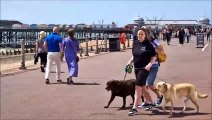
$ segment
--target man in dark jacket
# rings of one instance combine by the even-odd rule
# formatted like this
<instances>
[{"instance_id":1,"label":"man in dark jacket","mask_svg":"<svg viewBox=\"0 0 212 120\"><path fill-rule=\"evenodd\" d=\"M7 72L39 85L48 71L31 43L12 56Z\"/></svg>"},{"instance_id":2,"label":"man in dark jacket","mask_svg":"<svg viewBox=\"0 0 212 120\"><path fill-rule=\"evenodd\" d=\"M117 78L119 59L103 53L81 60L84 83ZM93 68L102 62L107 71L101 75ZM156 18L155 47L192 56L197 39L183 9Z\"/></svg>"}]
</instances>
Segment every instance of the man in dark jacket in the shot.
<instances>
[{"instance_id":1,"label":"man in dark jacket","mask_svg":"<svg viewBox=\"0 0 212 120\"><path fill-rule=\"evenodd\" d=\"M181 28L178 33L179 41L180 45L183 45L184 43L185 32L183 28Z\"/></svg>"}]
</instances>

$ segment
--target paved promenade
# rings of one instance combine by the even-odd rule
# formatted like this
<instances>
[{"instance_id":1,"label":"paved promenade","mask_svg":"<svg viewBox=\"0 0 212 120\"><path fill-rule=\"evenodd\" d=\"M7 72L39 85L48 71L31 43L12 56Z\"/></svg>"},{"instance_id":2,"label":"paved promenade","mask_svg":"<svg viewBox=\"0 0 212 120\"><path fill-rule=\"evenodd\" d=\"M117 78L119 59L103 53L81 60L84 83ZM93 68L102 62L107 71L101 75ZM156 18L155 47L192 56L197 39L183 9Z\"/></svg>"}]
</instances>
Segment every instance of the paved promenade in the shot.
<instances>
[{"instance_id":1,"label":"paved promenade","mask_svg":"<svg viewBox=\"0 0 212 120\"><path fill-rule=\"evenodd\" d=\"M79 77L73 80L77 83L74 85L66 85L67 71L66 62L62 63L62 79L65 83L56 83L55 76L55 67L52 68L50 80L52 84L48 85L45 84L44 73L41 73L39 69L29 70L12 75L1 77L1 120L45 120L49 119L56 120L60 120L64 119L69 120L83 120L87 119L94 120L110 120L114 119L125 120L133 119L152 120L199 120L212 120L211 87L211 43L207 41L208 45L203 52L201 48L196 48L196 42L194 36L191 42L187 43L183 46L178 46L178 39L173 39L170 46L167 46L165 42L161 41L166 51L168 58L166 62L162 63L158 74L156 82L161 81L165 81L171 83L177 83L188 82L196 85L197 89L200 93L209 94L209 97L205 99L199 99L198 102L200 106L200 113L196 114L194 105L189 100L187 111L184 113L179 113L183 105L183 100L176 101L174 104L173 118L168 118L168 112L164 114L160 107L156 108L152 111L146 111L143 109L139 109L139 115L130 117L127 115L130 108L129 104L132 102L131 97L127 97L127 108L124 110L118 110L122 105L122 98L117 97L110 106L108 109L104 108L110 97L110 92L105 91L105 85L108 80L115 79L123 80L124 76L124 68L131 55L131 49L119 52L112 52L80 60L79 65ZM134 78L134 74L128 74L126 79ZM156 96L151 91L154 101Z\"/></svg>"}]
</instances>

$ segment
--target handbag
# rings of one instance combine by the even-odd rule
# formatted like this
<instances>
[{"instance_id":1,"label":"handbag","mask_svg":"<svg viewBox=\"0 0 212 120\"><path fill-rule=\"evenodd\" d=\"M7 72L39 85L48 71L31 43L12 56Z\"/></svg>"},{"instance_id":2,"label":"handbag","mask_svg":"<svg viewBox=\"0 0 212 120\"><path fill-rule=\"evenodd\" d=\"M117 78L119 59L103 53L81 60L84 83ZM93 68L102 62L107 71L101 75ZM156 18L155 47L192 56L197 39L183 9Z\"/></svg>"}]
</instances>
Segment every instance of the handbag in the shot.
<instances>
[{"instance_id":1,"label":"handbag","mask_svg":"<svg viewBox=\"0 0 212 120\"><path fill-rule=\"evenodd\" d=\"M38 60L38 54L35 53L34 56L34 64L37 64Z\"/></svg>"}]
</instances>

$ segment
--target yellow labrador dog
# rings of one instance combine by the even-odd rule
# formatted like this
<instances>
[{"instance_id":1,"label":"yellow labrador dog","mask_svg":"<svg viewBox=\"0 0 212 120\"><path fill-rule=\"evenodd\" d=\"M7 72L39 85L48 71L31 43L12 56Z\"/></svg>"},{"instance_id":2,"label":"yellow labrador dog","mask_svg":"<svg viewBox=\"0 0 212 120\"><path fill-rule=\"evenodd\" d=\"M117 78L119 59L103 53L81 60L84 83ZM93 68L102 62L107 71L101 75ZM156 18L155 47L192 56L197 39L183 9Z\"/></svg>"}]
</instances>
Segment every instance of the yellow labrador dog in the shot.
<instances>
[{"instance_id":1,"label":"yellow labrador dog","mask_svg":"<svg viewBox=\"0 0 212 120\"><path fill-rule=\"evenodd\" d=\"M174 84L170 84L165 82L158 82L155 89L159 91L163 94L165 101L164 105L162 107L165 113L165 105L169 102L171 102L171 108L170 112L169 117L172 117L173 106L173 102L178 99L182 97L185 97L184 103L184 107L182 111L183 113L186 109L187 105L187 100L188 102L189 98L196 107L196 111L198 114L199 110L199 106L197 102L197 99L200 98L206 98L209 96L206 94L199 94L197 91L195 86L189 83Z\"/></svg>"}]
</instances>

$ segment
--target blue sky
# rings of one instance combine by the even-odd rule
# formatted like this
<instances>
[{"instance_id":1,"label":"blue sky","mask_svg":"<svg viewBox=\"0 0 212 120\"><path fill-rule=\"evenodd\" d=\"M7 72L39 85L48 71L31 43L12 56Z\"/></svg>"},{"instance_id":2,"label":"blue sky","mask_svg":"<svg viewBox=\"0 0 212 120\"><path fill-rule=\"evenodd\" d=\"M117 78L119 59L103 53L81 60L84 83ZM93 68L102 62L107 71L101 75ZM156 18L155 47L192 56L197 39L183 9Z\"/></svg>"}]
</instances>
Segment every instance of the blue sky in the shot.
<instances>
[{"instance_id":1,"label":"blue sky","mask_svg":"<svg viewBox=\"0 0 212 120\"><path fill-rule=\"evenodd\" d=\"M26 0L1 0L1 20L18 20L23 23L28 24L73 24L84 23L89 24L102 22L106 24L110 24L114 22L118 23L118 26L123 26L129 23L133 23L133 20L137 18L138 15L146 20L147 18L152 20L155 16L158 19L173 19L177 20L187 19L198 20L204 16L208 18L212 21L211 10L212 5L211 0L187 0L189 1L180 0L176 1L172 0L168 1L169 0L128 0L124 1L120 0L111 0L107 1L101 0L100 1L94 0L93 1L87 0L77 0L79 1L72 0L68 1L68 0L33 0L28 1Z\"/></svg>"}]
</instances>

